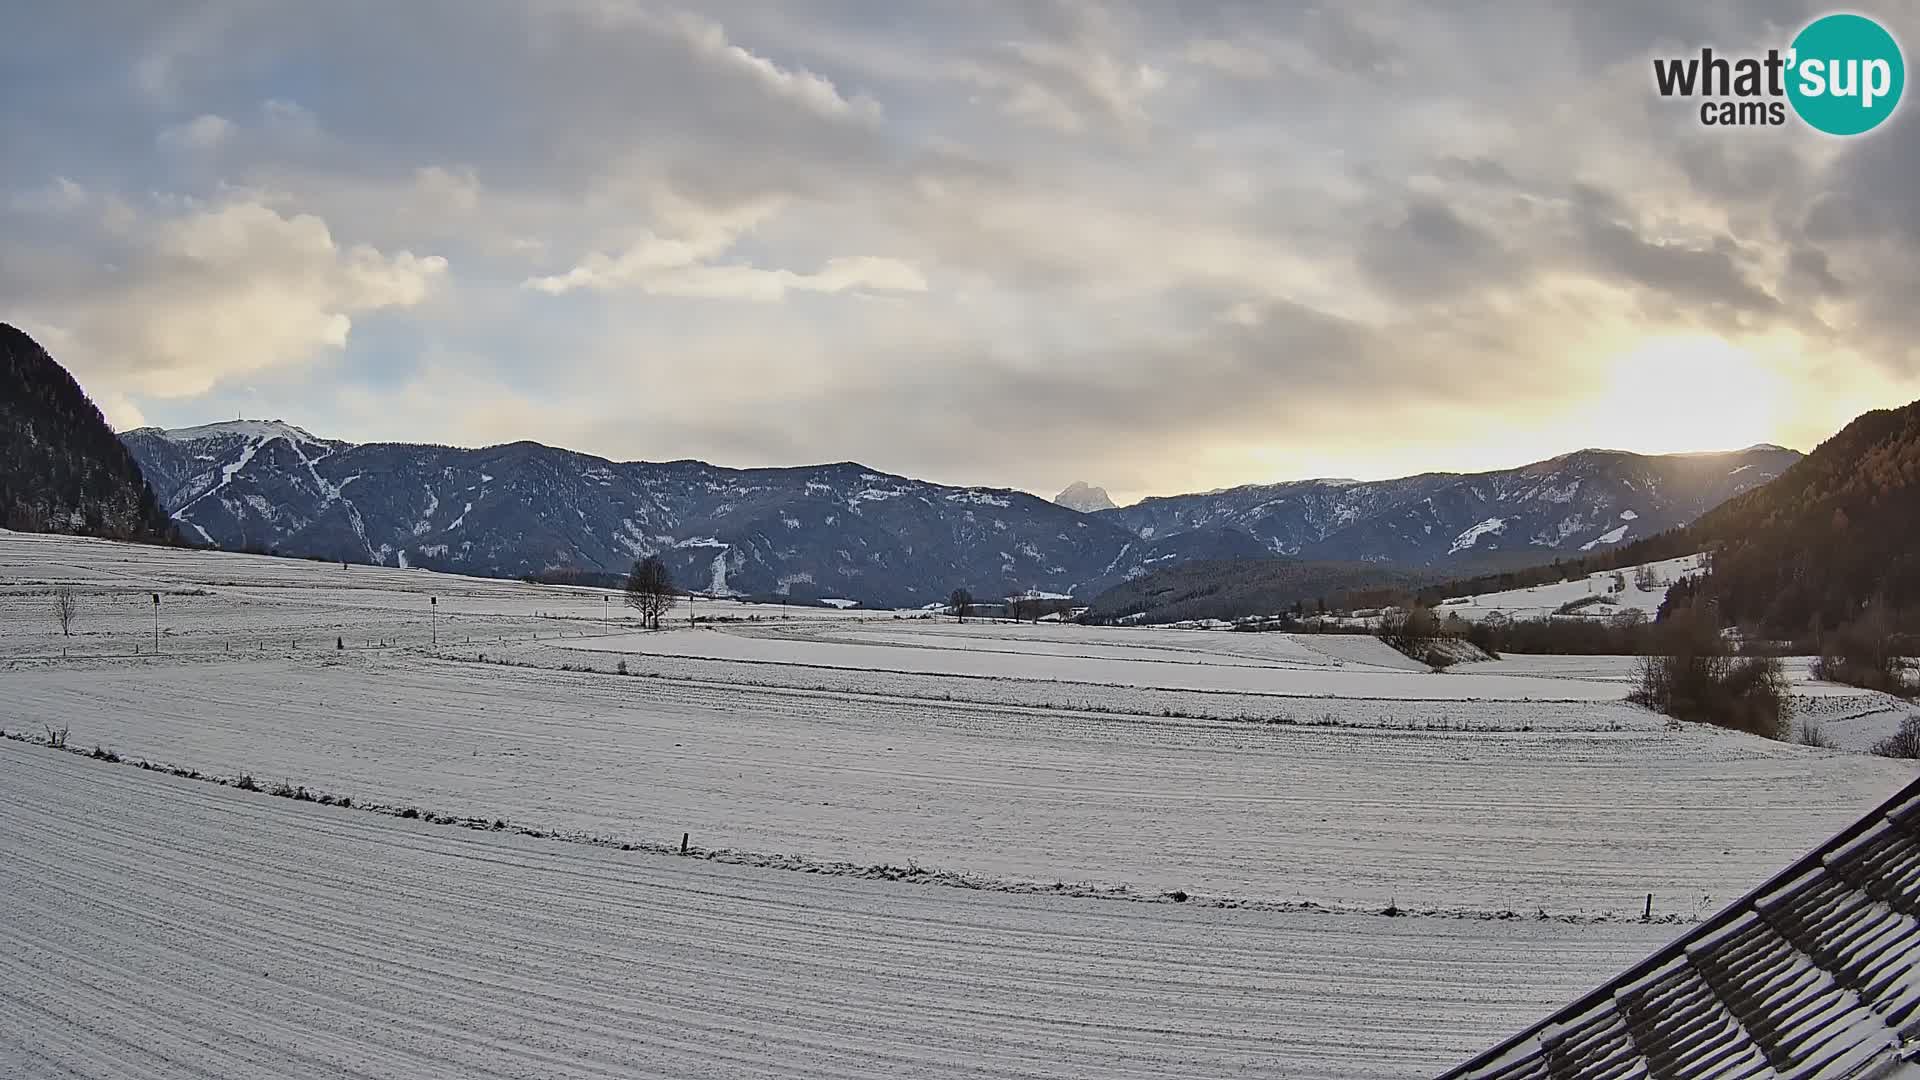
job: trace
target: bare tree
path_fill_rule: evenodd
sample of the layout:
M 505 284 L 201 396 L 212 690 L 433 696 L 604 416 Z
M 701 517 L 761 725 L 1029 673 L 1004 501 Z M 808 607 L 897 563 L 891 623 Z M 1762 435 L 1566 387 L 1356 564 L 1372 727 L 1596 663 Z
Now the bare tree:
M 971 609 L 974 602 L 970 591 L 964 588 L 955 588 L 950 595 L 948 603 L 949 613 L 957 617 L 960 621 L 964 622 Z
M 63 635 L 71 637 L 71 628 L 77 612 L 77 598 L 71 589 L 61 588 L 55 594 L 55 612 L 57 621 Z
M 662 616 L 672 609 L 678 597 L 670 572 L 662 560 L 655 556 L 648 556 L 635 563 L 626 583 L 626 602 L 640 614 L 643 625 L 658 630 Z
M 1653 591 L 1659 584 L 1658 576 L 1651 565 L 1642 565 L 1635 571 L 1635 587 L 1643 592 Z

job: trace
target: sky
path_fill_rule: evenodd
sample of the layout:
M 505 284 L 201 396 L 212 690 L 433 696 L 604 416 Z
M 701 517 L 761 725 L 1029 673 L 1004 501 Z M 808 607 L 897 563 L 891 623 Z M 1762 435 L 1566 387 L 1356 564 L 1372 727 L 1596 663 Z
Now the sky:
M 848 460 L 928 480 L 1053 492 L 1081 479 L 1120 499 L 1320 476 L 1363 478 L 1512 466 L 1589 445 L 1670 453 L 1772 442 L 1808 449 L 1862 411 L 1920 399 L 1920 105 L 1908 102 L 1871 134 L 1842 140 L 1801 125 L 1717 130 L 1653 90 L 1652 57 L 1782 46 L 1822 8 L 1772 0 L 1371 3 L 743 0 L 673 6 L 611 0 L 79 0 L 8 19 L 0 59 L 0 318 L 26 329 L 80 380 L 118 428 L 277 417 L 334 438 L 484 445 L 526 438 L 610 457 L 760 466 Z M 1860 6 L 1906 43 L 1920 42 L 1920 4 L 1909 0 Z

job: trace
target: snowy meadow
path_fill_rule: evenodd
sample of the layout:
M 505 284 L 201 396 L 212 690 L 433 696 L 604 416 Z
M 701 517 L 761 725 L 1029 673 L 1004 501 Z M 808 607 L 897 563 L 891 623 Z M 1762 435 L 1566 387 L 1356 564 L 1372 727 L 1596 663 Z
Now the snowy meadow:
M 1905 764 L 1676 724 L 1626 703 L 1628 659 L 1516 657 L 1433 673 L 1366 637 L 1013 624 L 703 599 L 646 633 L 603 591 L 0 532 L 0 930 L 0 1073 L 36 1061 L 73 1075 L 601 1076 L 719 1071 L 738 1076 L 1416 1076 L 1433 1074 L 1596 984 L 1810 848 L 1911 778 Z M 1798 706 L 1854 746 L 1894 716 L 1875 696 L 1810 682 L 1800 673 Z M 75 608 L 65 634 L 54 613 L 63 592 Z

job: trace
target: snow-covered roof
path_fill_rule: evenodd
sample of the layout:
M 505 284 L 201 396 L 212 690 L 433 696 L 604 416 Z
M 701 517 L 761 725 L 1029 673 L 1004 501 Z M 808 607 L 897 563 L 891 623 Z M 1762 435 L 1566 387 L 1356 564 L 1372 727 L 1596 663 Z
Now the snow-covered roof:
M 1606 1077 L 1776 1077 L 1825 1078 L 1906 1076 L 1920 1050 L 1912 1041 L 1920 1032 L 1920 780 L 1734 904 L 1618 977 L 1534 1026 L 1443 1076 L 1442 1080 L 1585 1080 Z

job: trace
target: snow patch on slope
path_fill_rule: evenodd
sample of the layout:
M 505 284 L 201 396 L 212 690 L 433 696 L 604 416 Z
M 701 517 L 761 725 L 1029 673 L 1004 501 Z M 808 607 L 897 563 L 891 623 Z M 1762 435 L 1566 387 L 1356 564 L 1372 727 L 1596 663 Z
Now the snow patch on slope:
M 1599 545 L 1618 543 L 1626 534 L 1631 526 L 1623 524 L 1582 545 L 1581 550 L 1588 551 Z
M 1504 532 L 1506 527 L 1505 519 L 1494 517 L 1482 521 L 1462 532 L 1455 539 L 1449 549 L 1448 554 L 1452 555 L 1474 548 L 1482 537 L 1488 535 L 1497 535 Z

